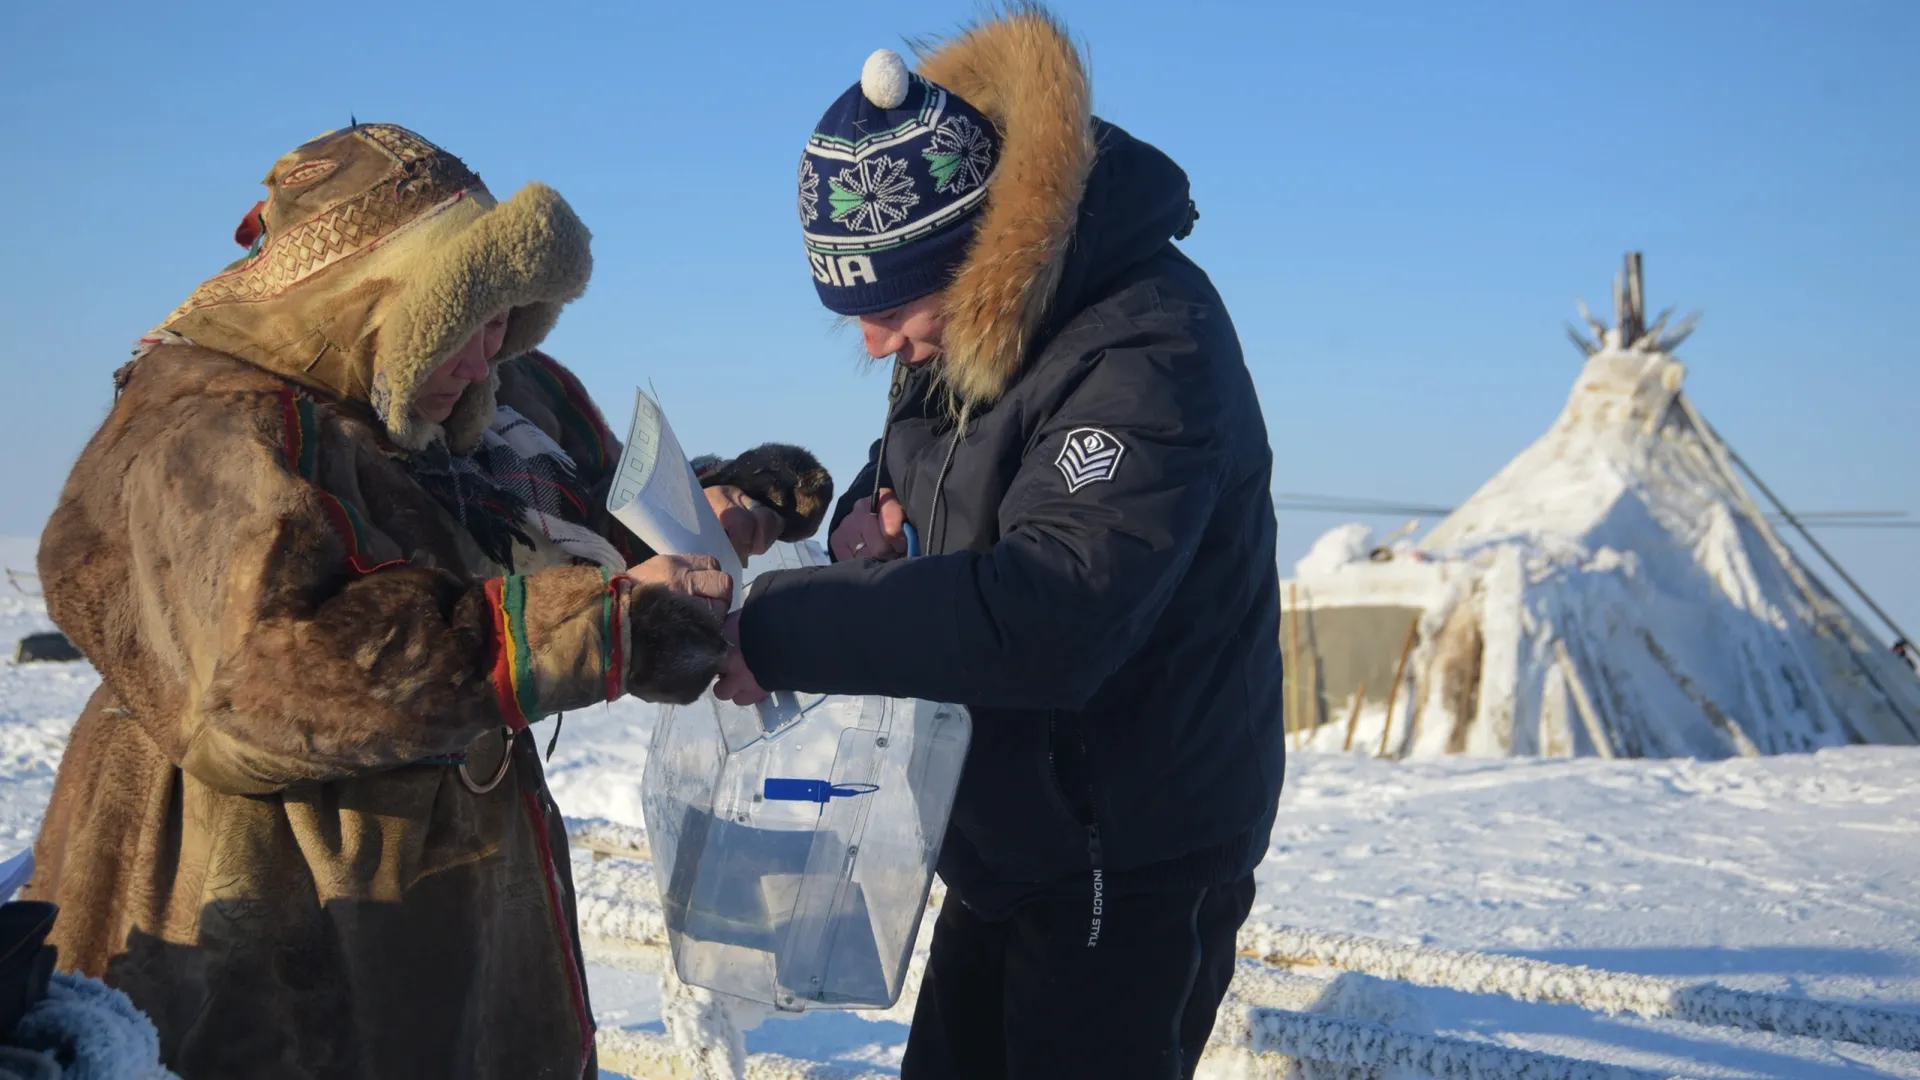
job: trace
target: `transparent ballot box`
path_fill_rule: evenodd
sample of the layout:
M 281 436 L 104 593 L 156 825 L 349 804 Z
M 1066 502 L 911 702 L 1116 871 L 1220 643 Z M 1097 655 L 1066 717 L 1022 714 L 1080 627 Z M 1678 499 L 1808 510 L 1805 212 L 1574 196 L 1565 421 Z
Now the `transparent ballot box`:
M 793 1011 L 823 1007 L 886 1008 L 898 1001 L 970 738 L 970 718 L 960 706 L 904 699 L 781 694 L 756 708 L 741 708 L 708 696 L 692 705 L 664 710 L 654 733 L 643 782 L 644 813 L 676 972 L 688 983 Z M 812 552 L 790 548 L 775 553 L 775 562 L 811 561 Z

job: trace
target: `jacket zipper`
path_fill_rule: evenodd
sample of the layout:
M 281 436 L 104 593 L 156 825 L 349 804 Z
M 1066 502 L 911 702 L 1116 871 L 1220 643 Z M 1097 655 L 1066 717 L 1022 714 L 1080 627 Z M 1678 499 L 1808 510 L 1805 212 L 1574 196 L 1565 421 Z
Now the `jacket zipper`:
M 896 359 L 890 382 L 885 420 L 876 459 L 871 506 L 877 516 L 882 473 L 885 469 L 886 450 L 891 431 L 893 415 L 904 390 L 908 375 L 907 365 Z
M 1086 942 L 1086 948 L 1096 948 L 1104 925 L 1104 862 L 1102 842 L 1092 796 L 1091 761 L 1083 729 L 1078 733 L 1083 760 L 1088 773 L 1088 799 L 1085 807 L 1088 850 L 1091 872 L 1091 901 L 1089 931 Z M 1051 778 L 1057 790 L 1065 794 L 1058 770 L 1053 741 L 1057 732 L 1057 709 L 1049 709 L 1048 714 L 1048 761 Z
M 887 447 L 890 437 L 894 412 L 903 395 L 909 375 L 908 365 L 896 359 L 888 394 L 887 416 L 877 453 L 870 507 L 874 515 L 878 517 L 881 475 L 885 468 Z M 964 408 L 957 422 L 957 429 L 948 449 L 937 477 L 932 500 L 931 521 L 927 530 L 926 544 L 938 544 L 937 532 L 941 514 L 941 502 L 945 483 L 960 442 L 965 433 L 968 413 Z M 934 553 L 929 546 L 922 553 Z
M 926 549 L 926 554 L 934 553 L 936 544 L 939 550 L 944 550 L 943 538 L 939 533 L 944 487 L 961 441 L 964 437 L 967 415 L 964 409 L 957 423 L 955 433 L 937 477 L 933 497 Z

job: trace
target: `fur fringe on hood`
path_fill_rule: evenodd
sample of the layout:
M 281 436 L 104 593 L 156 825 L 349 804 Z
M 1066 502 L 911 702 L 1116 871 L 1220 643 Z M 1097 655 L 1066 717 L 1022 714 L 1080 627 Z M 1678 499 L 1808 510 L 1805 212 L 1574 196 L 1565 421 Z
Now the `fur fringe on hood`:
M 373 407 L 397 446 L 422 450 L 443 433 L 456 453 L 472 449 L 494 417 L 499 363 L 536 347 L 553 328 L 562 306 L 584 293 L 591 272 L 590 233 L 552 188 L 533 182 L 501 204 L 458 158 L 405 129 L 388 124 L 362 124 L 321 136 L 282 156 L 264 179 L 269 195 L 242 226 L 258 226 L 250 254 L 201 285 L 160 327 L 208 348 L 235 356 L 285 377 Z M 493 378 L 469 387 L 444 427 L 415 418 L 411 402 L 426 379 L 494 314 L 508 311 L 508 327 Z
M 1022 3 L 953 37 L 919 46 L 920 74 L 961 96 L 995 123 L 1002 140 L 1001 158 L 969 253 L 946 293 L 946 322 L 943 332 L 944 380 L 963 406 L 996 400 L 1017 375 L 1032 337 L 1045 319 L 1063 270 L 1096 152 L 1088 79 L 1080 56 L 1062 24 L 1039 5 Z

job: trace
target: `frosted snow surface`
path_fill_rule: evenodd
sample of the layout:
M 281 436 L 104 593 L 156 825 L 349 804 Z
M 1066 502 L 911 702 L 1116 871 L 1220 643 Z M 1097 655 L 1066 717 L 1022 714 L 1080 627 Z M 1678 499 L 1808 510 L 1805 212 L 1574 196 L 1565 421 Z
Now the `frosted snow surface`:
M 1553 426 L 1420 541 L 1384 563 L 1367 560 L 1371 538 L 1364 526 L 1341 526 L 1327 533 L 1295 570 L 1303 608 L 1399 604 L 1426 612 L 1409 668 L 1416 719 L 1395 715 L 1394 744 L 1411 753 L 1515 754 L 1718 757 L 1800 751 L 1862 742 L 1908 744 L 1920 741 L 1920 682 L 1783 544 L 1747 491 L 1717 436 L 1681 390 L 1685 367 L 1666 354 L 1610 349 L 1590 357 Z M 1447 667 L 1435 642 L 1450 626 L 1458 639 L 1482 642 L 1465 676 L 1457 659 Z M 1336 749 L 1345 741 L 1344 724 L 1327 724 L 1311 744 Z M 1378 701 L 1361 712 L 1375 739 L 1388 718 Z M 1447 689 L 1448 678 L 1476 684 Z
M 1920 856 L 1920 748 L 1852 747 L 1811 753 L 1716 761 L 1445 757 L 1401 762 L 1315 752 L 1294 753 L 1271 850 L 1257 874 L 1261 886 L 1252 920 L 1690 979 L 1920 1013 L 1920 892 L 1913 887 Z M 1920 1079 L 1920 1055 L 1778 1035 L 1739 1032 L 1413 987 L 1412 1002 L 1440 1033 L 1693 1077 L 1790 1077 L 1811 1080 Z M 83 665 L 16 665 L 0 660 L 0 858 L 28 845 L 38 826 L 68 729 L 98 679 Z M 548 772 L 566 814 L 640 826 L 638 788 L 653 716 L 649 706 L 628 702 L 569 715 Z M 911 1006 L 883 1018 L 832 1012 L 766 1020 L 744 1032 L 744 1047 L 759 1063 L 791 1058 L 800 1077 L 809 1061 L 855 1073 L 896 1074 Z M 662 999 L 654 976 L 590 963 L 592 1003 L 604 1029 L 660 1032 Z M 49 628 L 39 603 L 0 586 L 0 651 L 10 658 L 18 634 Z
M 1442 757 L 1398 762 L 1326 753 L 1294 753 L 1252 920 L 1509 954 L 1654 976 L 1717 981 L 1731 987 L 1920 1011 L 1920 896 L 1911 888 L 1920 856 L 1920 748 L 1848 747 L 1813 753 L 1718 761 Z M 1920 1078 L 1920 1056 L 1785 1036 L 1738 1032 L 1432 989 L 1409 990 L 1441 1033 L 1693 1077 Z M 636 796 L 652 719 L 648 707 L 631 703 L 571 715 L 548 774 L 566 814 L 640 822 Z M 769 1019 L 744 1033 L 746 1051 L 884 1073 L 897 1071 L 910 1008 L 881 1019 L 839 1012 Z M 594 1003 L 603 1025 L 661 1033 L 659 989 L 644 976 L 593 966 Z

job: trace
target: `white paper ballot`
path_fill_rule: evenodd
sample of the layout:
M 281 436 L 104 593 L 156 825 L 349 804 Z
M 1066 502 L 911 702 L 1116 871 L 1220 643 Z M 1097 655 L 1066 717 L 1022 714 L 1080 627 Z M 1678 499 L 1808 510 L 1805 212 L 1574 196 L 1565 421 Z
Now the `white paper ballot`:
M 616 475 L 608 497 L 608 510 L 657 554 L 706 554 L 714 557 L 734 581 L 732 610 L 738 611 L 745 599 L 744 569 L 702 490 L 699 480 L 658 404 L 637 388 L 634 415 Z M 728 746 L 735 750 L 787 725 L 818 703 L 820 697 L 778 692 L 749 709 L 717 701 L 716 708 Z
M 610 513 L 658 554 L 705 554 L 714 557 L 734 580 L 734 610 L 744 601 L 743 569 L 723 529 L 703 493 L 698 479 L 658 404 L 637 388 L 633 417 L 607 505 Z

